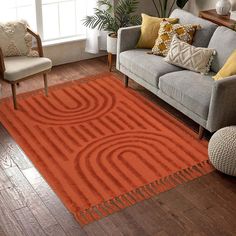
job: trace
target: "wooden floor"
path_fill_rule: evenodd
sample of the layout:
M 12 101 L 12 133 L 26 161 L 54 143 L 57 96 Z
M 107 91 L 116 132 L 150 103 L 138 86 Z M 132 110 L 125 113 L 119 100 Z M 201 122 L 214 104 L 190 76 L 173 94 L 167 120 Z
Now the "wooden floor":
M 164 193 L 91 224 L 81 228 L 31 163 L 7 132 L 0 124 L 0 236 L 19 236 L 23 235 L 34 236 L 48 235 L 65 236 L 85 235 L 90 236 L 94 235 L 98 236 L 109 235 L 115 236 L 120 235 L 136 235 L 134 236 L 158 235 L 162 236 L 167 235 L 221 235 L 236 235 L 236 179 L 221 174 L 216 171 L 208 175 L 179 186 L 174 189 Z M 104 58 L 101 58 L 93 60 L 85 61 L 66 65 L 54 68 L 50 75 L 50 84 L 60 83 L 66 80 L 83 78 L 85 76 L 102 72 L 107 71 L 107 66 Z M 131 83 L 132 88 L 138 91 L 180 119 L 193 129 L 197 129 L 197 125 L 135 83 Z M 23 92 L 33 88 L 34 89 L 42 87 L 41 82 L 29 81 L 21 84 L 18 91 Z M 6 84 L 3 84 L 3 97 L 9 96 L 9 89 Z M 117 77 L 121 79 L 121 75 L 117 74 Z

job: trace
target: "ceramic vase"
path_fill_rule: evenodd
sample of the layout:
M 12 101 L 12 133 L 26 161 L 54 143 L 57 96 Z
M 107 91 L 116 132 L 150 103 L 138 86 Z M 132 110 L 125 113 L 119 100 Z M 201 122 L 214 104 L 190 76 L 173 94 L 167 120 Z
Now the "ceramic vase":
M 216 10 L 217 14 L 222 15 L 228 15 L 230 13 L 231 7 L 231 2 L 228 0 L 219 0 L 216 4 Z

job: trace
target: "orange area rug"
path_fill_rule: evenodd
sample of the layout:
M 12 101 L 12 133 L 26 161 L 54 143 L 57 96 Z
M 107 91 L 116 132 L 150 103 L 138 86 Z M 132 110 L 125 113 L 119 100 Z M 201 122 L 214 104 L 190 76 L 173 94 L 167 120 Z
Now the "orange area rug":
M 195 133 L 183 124 L 151 102 L 129 88 L 124 88 L 123 84 L 110 74 L 98 76 L 85 83 L 78 81 L 51 88 L 48 99 L 41 91 L 18 96 L 19 110 L 14 111 L 11 99 L 0 103 L 0 119 L 2 123 L 64 203 L 82 225 L 86 224 L 118 211 L 157 194 L 170 189 L 180 184 L 211 172 L 214 168 L 208 163 L 207 146 L 207 141 L 199 141 Z

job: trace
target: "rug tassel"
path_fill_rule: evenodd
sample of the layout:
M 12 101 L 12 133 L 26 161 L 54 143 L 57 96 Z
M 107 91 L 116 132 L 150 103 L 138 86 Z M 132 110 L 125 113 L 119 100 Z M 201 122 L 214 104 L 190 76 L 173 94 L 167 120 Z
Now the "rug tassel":
M 206 161 L 189 168 L 184 169 L 173 174 L 138 188 L 130 192 L 124 194 L 118 197 L 114 197 L 114 198 L 101 204 L 92 207 L 83 211 L 79 211 L 76 216 L 80 223 L 87 224 L 96 220 L 103 218 L 103 217 L 121 210 L 136 203 L 146 199 L 149 199 L 158 194 L 167 190 L 171 189 L 176 186 L 184 183 L 210 172 L 215 168 L 208 162 L 210 161 Z
M 132 202 L 128 199 L 130 198 L 127 198 L 126 194 L 122 196 L 120 196 L 122 200 L 124 200 L 127 204 L 129 206 L 133 205 L 132 204 Z
M 106 216 L 110 214 L 109 212 L 104 205 L 105 204 L 100 204 L 98 207 L 99 211 L 101 212 L 103 216 Z
M 117 202 L 121 205 L 121 208 L 126 207 L 126 205 L 122 200 L 120 197 L 117 197 L 115 198 Z

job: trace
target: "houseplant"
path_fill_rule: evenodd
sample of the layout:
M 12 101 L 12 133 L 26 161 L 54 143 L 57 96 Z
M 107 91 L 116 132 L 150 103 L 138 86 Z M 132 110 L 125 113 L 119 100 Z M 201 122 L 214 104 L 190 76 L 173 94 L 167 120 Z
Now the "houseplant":
M 125 27 L 135 25 L 139 25 L 141 22 L 141 17 L 134 14 L 138 8 L 139 0 L 119 0 L 116 6 L 109 0 L 97 0 L 97 8 L 94 9 L 94 15 L 90 16 L 86 16 L 83 20 L 84 25 L 91 28 L 106 31 L 108 32 L 107 41 L 107 50 L 109 53 L 116 54 L 117 44 L 117 33 L 120 27 Z
M 154 6 L 156 10 L 158 16 L 164 18 L 169 16 L 173 9 L 175 5 L 175 4 L 180 8 L 182 9 L 186 4 L 189 1 L 187 0 L 152 0 Z

